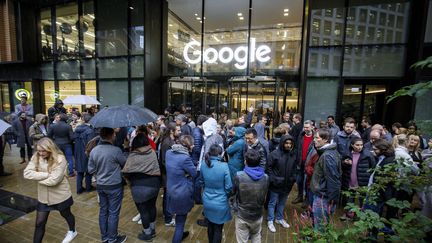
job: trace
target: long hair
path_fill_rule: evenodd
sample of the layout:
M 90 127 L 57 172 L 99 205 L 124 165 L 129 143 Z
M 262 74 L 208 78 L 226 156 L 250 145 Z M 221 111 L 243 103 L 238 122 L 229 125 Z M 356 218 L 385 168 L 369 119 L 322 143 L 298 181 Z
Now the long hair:
M 393 141 L 392 142 L 393 148 L 397 148 L 398 146 L 407 147 L 407 143 L 408 139 L 407 135 L 403 134 L 398 134 L 400 135 L 397 135 L 393 137 Z
M 205 156 L 205 162 L 208 167 L 211 168 L 212 166 L 210 158 L 210 156 L 220 156 L 222 153 L 222 149 L 219 145 L 215 144 L 214 144 L 210 146 L 209 151 Z
M 379 139 L 375 141 L 373 145 L 375 147 L 379 150 L 380 150 L 380 155 L 384 155 L 386 157 L 390 157 L 395 155 L 395 152 L 393 147 L 392 144 L 383 139 Z
M 413 148 L 412 147 L 412 151 L 417 152 L 421 152 L 420 145 L 420 137 L 418 135 L 412 134 L 408 136 L 408 141 L 407 148 L 409 145 L 409 140 L 415 140 L 417 141 L 417 145 Z
M 48 164 L 48 172 L 51 172 L 52 169 L 58 165 L 59 157 L 59 155 L 64 156 L 63 152 L 59 149 L 55 143 L 49 138 L 46 138 L 46 137 L 39 140 L 36 145 L 36 149 L 40 148 L 48 152 L 49 154 L 48 158 L 46 160 Z M 36 166 L 36 171 L 38 171 L 40 160 L 42 159 L 38 152 L 36 150 L 36 152 L 33 157 L 34 157 Z

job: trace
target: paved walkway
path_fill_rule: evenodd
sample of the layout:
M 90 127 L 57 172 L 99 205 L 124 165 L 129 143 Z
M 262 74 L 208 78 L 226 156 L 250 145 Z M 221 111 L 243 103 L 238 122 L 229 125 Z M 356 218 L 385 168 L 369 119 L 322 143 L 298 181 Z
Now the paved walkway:
M 72 211 L 76 218 L 76 227 L 78 235 L 73 242 L 100 242 L 100 236 L 98 222 L 98 206 L 96 192 L 84 193 L 77 196 L 75 178 L 69 178 L 75 203 L 72 207 Z M 0 177 L 0 182 L 3 186 L 2 189 L 38 199 L 37 198 L 37 187 L 36 182 L 23 179 L 22 173 L 26 165 L 19 164 L 20 160 L 19 155 L 19 149 L 13 146 L 11 151 L 8 146 L 5 150 L 4 160 L 6 171 L 13 172 L 12 176 L 4 177 Z M 0 227 L 0 242 L 5 243 L 21 243 L 32 242 L 36 213 L 33 212 Z M 137 213 L 128 187 L 125 192 L 120 215 L 119 232 L 128 236 L 127 242 L 143 242 L 136 238 L 138 234 L 142 231 L 142 226 L 130 221 Z M 263 227 L 262 236 L 263 242 L 293 242 L 293 231 L 292 216 L 294 208 L 290 202 L 288 202 L 286 211 L 289 216 L 290 229 L 283 229 L 276 225 L 277 231 L 276 233 L 267 232 L 266 221 L 263 221 Z M 50 214 L 46 227 L 46 233 L 44 238 L 44 242 L 61 242 L 67 230 L 67 224 L 57 211 Z M 195 223 L 197 219 L 201 217 L 202 206 L 195 206 L 188 216 L 185 229 L 191 232 L 190 237 L 183 242 L 202 243 L 207 242 L 207 232 L 206 228 L 200 227 Z M 170 242 L 174 232 L 174 228 L 164 226 L 162 216 L 161 197 L 158 198 L 157 205 L 157 222 L 156 231 L 157 235 L 153 242 L 161 243 L 166 242 Z M 223 242 L 235 242 L 235 231 L 234 220 L 225 224 L 223 238 Z M 290 201 L 296 196 L 295 192 L 291 192 Z

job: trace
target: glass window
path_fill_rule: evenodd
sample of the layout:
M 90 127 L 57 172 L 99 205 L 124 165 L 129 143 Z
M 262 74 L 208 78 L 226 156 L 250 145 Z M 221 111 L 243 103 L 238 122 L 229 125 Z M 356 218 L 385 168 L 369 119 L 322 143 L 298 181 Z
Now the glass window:
M 309 48 L 309 53 L 308 76 L 338 76 L 340 71 L 340 65 L 341 52 L 341 48 Z M 335 65 L 339 67 L 334 70 Z
M 0 107 L 1 111 L 10 112 L 11 112 L 10 97 L 9 92 L 8 83 L 3 82 L 1 83 L 0 84 Z
M 203 70 L 205 74 L 223 73 L 227 75 L 245 75 L 248 64 L 248 40 L 249 0 L 237 0 L 235 6 L 231 0 L 221 0 L 217 1 L 207 1 L 205 5 L 205 24 L 204 37 Z M 284 27 L 284 23 L 269 23 L 270 18 L 260 18 L 265 14 L 261 11 L 257 11 L 255 21 L 252 21 L 252 30 L 260 26 L 264 29 L 259 35 L 256 31 L 251 39 L 250 65 L 250 69 L 265 69 L 267 64 L 269 64 L 271 59 L 276 59 L 270 57 L 271 53 L 268 49 L 271 49 L 266 41 L 273 41 L 278 31 L 269 31 L 265 30 L 268 26 L 277 27 L 275 26 Z M 260 10 L 260 5 L 263 1 L 257 0 L 254 4 L 254 9 Z M 261 56 L 256 59 L 256 50 L 260 49 Z M 258 59 L 267 60 L 260 63 Z M 266 3 L 266 10 L 270 6 Z M 230 9 L 225 7 L 230 5 Z M 223 15 L 219 14 L 223 11 Z
M 83 68 L 83 78 L 86 79 L 95 79 L 95 59 L 83 59 L 85 60 L 81 60 L 81 61 Z
M 377 11 L 371 10 L 369 12 L 369 24 L 374 25 L 376 24 L 377 18 Z
M 144 56 L 136 56 L 130 58 L 131 73 L 131 77 L 144 77 Z
M 59 81 L 59 98 L 63 100 L 68 97 L 74 95 L 81 95 L 81 82 L 78 80 L 74 80 L 72 81 Z M 66 103 L 64 107 L 68 110 L 70 108 L 75 107 L 79 109 L 81 108 L 80 106 L 75 104 L 72 104 L 66 105 Z
M 428 15 L 427 20 L 426 28 L 425 39 L 424 41 L 428 43 L 432 42 L 432 0 L 430 0 L 429 3 Z
M 45 81 L 43 82 L 44 86 L 44 113 L 47 114 L 47 110 L 52 106 L 53 106 L 56 98 L 59 98 L 58 93 L 59 92 L 55 90 L 55 86 L 54 81 Z
M 405 46 L 375 46 L 373 47 L 359 47 L 359 51 L 361 54 L 362 65 L 359 72 L 355 72 L 351 69 L 351 65 L 354 61 L 355 57 L 346 55 L 345 54 L 343 76 L 374 76 L 378 77 L 387 76 L 392 77 L 396 76 L 397 77 L 404 75 Z M 367 54 L 369 51 L 370 55 Z
M 78 8 L 76 3 L 73 3 L 65 5 L 58 5 L 56 8 L 56 19 L 57 41 L 57 51 L 58 59 L 61 60 L 76 59 L 79 55 L 79 39 L 78 30 L 79 26 L 78 15 Z
M 131 1 L 130 2 L 130 14 L 131 18 L 130 37 L 129 35 L 130 41 L 130 52 L 132 55 L 139 54 L 144 54 L 144 1 L 142 0 L 133 0 Z
M 19 90 L 26 90 L 24 91 L 28 94 L 30 94 L 27 101 L 28 104 L 32 104 L 33 102 L 32 83 L 30 82 L 23 82 L 17 81 L 19 82 L 10 82 L 10 85 L 13 97 L 11 107 L 11 109 L 15 109 L 16 104 L 20 104 L 20 98 L 17 93 L 17 90 L 19 93 Z
M 368 10 L 366 9 L 362 9 L 364 8 L 360 9 L 359 16 L 359 21 L 362 23 L 366 23 L 367 17 L 368 17 L 367 14 Z
M 99 83 L 99 100 L 102 106 L 110 106 L 117 105 L 128 104 L 128 84 L 127 80 L 122 80 L 118 79 L 120 80 L 100 80 Z
M 94 80 L 86 80 L 84 81 L 85 87 L 85 95 L 90 96 L 96 98 L 97 98 L 96 81 Z
M 127 58 L 110 58 L 106 59 L 99 59 L 98 64 L 99 79 L 100 78 L 125 78 L 129 75 L 128 74 Z
M 280 2 L 269 5 L 267 0 L 254 0 L 253 7 L 251 27 L 250 66 L 250 74 L 271 75 L 276 73 L 297 72 L 299 68 L 300 62 L 302 23 L 303 1 L 299 0 Z M 237 20 L 242 29 L 244 28 L 242 24 L 247 24 L 247 21 Z M 235 11 L 231 13 L 236 18 L 240 18 Z M 248 15 L 245 9 L 243 12 L 245 20 Z M 234 44 L 232 50 L 236 50 L 235 46 L 239 46 Z M 237 40 L 239 43 L 244 42 L 241 40 Z M 273 18 L 269 18 L 265 16 L 273 16 Z M 234 63 L 234 68 L 238 68 Z M 243 4 L 247 7 L 246 3 Z
M 415 120 L 419 121 L 422 120 L 430 120 L 432 116 L 432 110 L 430 107 L 432 103 L 432 90 L 429 90 L 427 93 L 417 98 L 416 97 L 415 114 Z
M 169 75 L 178 76 L 199 76 L 201 67 L 200 53 L 201 49 L 201 27 L 203 19 L 202 12 L 202 0 L 183 0 L 185 1 L 168 0 L 168 30 L 167 37 L 168 41 L 167 45 L 168 73 Z
M 98 57 L 112 56 L 116 56 L 127 55 L 128 46 L 127 45 L 127 11 L 128 7 L 127 5 L 128 1 L 120 0 L 97 0 L 97 8 L 104 11 L 98 11 L 96 16 L 98 27 L 97 33 L 98 39 Z
M 344 10 L 343 5 L 339 7 L 329 9 L 325 9 L 326 17 L 314 16 L 311 24 L 310 42 L 310 46 L 336 45 L 342 43 L 342 34 L 344 22 Z M 312 15 L 316 11 L 321 11 L 321 9 L 312 9 Z M 333 16 L 333 13 L 336 13 L 336 17 L 329 18 L 330 14 Z M 324 39 L 321 38 L 324 34 L 327 38 L 324 44 Z M 311 41 L 315 38 L 322 42 L 316 43 L 316 41 Z M 342 5 L 340 4 L 334 4 L 337 5 Z
M 339 79 L 313 78 L 308 78 L 306 85 L 305 112 L 304 116 L 306 120 L 314 120 L 318 124 L 322 120 L 326 120 L 327 116 L 331 115 L 335 115 L 336 111 L 337 99 L 338 95 Z M 320 97 L 319 102 L 317 102 L 317 97 Z
M 131 96 L 132 100 L 131 104 L 134 105 L 141 106 L 139 107 L 144 107 L 144 80 L 132 80 L 131 83 Z
M 4 0 L 0 2 L 0 21 L 1 25 L 0 44 L 0 62 L 4 62 L 17 61 L 21 59 L 20 55 L 19 34 L 19 20 L 20 16 L 19 9 L 19 3 L 11 0 Z
M 95 23 L 94 6 L 94 2 L 92 1 L 82 2 L 82 7 L 83 15 L 81 19 L 81 30 L 83 34 L 83 48 L 80 50 L 81 56 L 86 57 L 95 57 Z
M 62 80 L 71 80 L 69 79 L 75 80 L 80 78 L 80 65 L 78 60 L 72 60 L 70 61 L 59 61 L 57 64 L 57 79 Z
M 40 13 L 41 23 L 40 21 L 41 37 L 41 43 L 42 59 L 45 60 L 52 60 L 53 56 L 53 42 L 52 37 L 53 29 L 51 21 L 51 10 L 52 9 L 48 8 L 46 9 L 42 9 Z
M 48 80 L 52 80 L 54 79 L 54 75 L 53 62 L 45 62 L 41 64 L 41 68 L 40 68 L 42 76 L 43 79 Z

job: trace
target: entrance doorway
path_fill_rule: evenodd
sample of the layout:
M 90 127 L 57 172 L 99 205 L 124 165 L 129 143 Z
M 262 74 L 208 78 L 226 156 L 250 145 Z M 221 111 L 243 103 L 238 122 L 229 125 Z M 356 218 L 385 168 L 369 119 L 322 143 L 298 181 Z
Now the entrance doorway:
M 362 118 L 367 117 L 374 123 L 381 123 L 384 119 L 384 114 L 385 100 L 387 89 L 386 84 L 373 84 L 363 83 L 345 82 L 342 101 L 341 110 L 341 125 L 344 118 L 348 117 L 352 117 L 360 124 Z

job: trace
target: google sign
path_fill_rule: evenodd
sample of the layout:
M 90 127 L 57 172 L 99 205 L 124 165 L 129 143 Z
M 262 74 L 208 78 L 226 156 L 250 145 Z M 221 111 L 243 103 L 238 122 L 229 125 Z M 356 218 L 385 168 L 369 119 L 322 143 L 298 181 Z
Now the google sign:
M 239 46 L 234 50 L 229 47 L 223 47 L 218 50 L 214 48 L 208 48 L 204 50 L 203 58 L 205 63 L 213 64 L 219 61 L 226 64 L 232 62 L 234 59 L 236 63 L 233 65 L 238 69 L 245 69 L 247 65 L 248 46 Z M 256 39 L 251 37 L 251 43 L 250 62 L 255 62 L 256 59 L 259 62 L 267 62 L 270 60 L 270 56 L 268 55 L 271 51 L 270 47 L 266 45 L 261 45 L 256 48 Z M 187 63 L 193 64 L 197 64 L 201 62 L 201 51 L 195 49 L 194 46 L 199 47 L 200 43 L 197 41 L 192 41 L 187 43 L 183 51 L 183 56 Z

